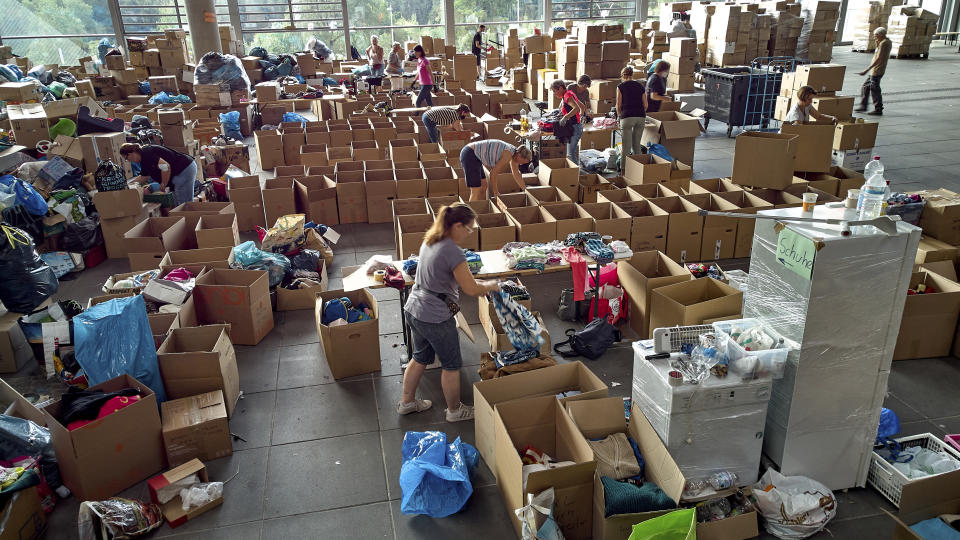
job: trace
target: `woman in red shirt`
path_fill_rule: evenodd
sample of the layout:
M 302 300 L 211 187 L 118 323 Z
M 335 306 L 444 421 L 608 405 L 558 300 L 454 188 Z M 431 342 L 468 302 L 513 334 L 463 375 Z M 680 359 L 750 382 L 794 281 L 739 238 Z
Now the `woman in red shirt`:
M 563 126 L 573 121 L 573 132 L 567 144 L 567 150 L 568 156 L 575 164 L 579 164 L 579 154 L 578 147 L 579 141 L 582 135 L 583 127 L 581 121 L 581 115 L 585 113 L 582 105 L 574 92 L 567 89 L 563 80 L 557 80 L 552 83 L 551 88 L 557 98 L 561 100 L 560 109 L 562 116 L 559 122 Z
M 422 46 L 418 44 L 414 48 L 414 53 L 417 59 L 417 75 L 420 88 L 415 104 L 416 107 L 420 107 L 422 102 L 424 102 L 431 107 L 433 106 L 431 92 L 433 88 L 433 82 L 429 60 L 425 57 L 425 52 Z

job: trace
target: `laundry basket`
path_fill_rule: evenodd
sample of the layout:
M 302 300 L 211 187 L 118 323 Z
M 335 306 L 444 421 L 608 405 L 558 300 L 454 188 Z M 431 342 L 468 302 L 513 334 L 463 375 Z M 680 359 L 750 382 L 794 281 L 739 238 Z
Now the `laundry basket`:
M 868 473 L 867 482 L 875 488 L 893 504 L 899 507 L 903 487 L 908 484 L 938 475 L 932 475 L 918 479 L 909 479 L 896 469 L 875 451 L 872 455 L 870 467 Z M 930 433 L 916 435 L 893 439 L 904 448 L 920 446 L 926 449 L 936 452 L 942 452 L 960 462 L 960 452 Z

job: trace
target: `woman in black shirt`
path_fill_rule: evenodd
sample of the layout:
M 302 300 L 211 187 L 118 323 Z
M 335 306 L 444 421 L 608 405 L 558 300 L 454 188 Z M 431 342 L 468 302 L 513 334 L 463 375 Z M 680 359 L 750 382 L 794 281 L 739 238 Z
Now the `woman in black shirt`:
M 195 160 L 189 156 L 166 147 L 158 145 L 141 145 L 134 143 L 126 143 L 120 147 L 120 155 L 132 163 L 139 163 L 141 168 L 141 175 L 133 180 L 139 182 L 150 181 L 159 182 L 161 190 L 171 187 L 175 195 L 177 205 L 192 201 L 194 197 L 197 168 Z
M 622 151 L 624 155 L 642 153 L 642 137 L 648 100 L 643 84 L 633 79 L 633 67 L 628 66 L 621 69 L 621 82 L 617 87 L 616 110 L 619 118 L 622 138 Z

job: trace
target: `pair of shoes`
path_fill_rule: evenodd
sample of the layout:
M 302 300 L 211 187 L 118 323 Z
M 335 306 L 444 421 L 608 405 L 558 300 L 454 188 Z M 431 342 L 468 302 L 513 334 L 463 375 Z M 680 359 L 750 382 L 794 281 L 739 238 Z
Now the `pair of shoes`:
M 861 113 L 866 112 L 867 109 L 865 108 L 857 108 L 853 110 L 855 111 L 853 112 Z
M 432 402 L 429 400 L 416 399 L 409 403 L 399 403 L 397 410 L 399 415 L 405 415 L 413 413 L 426 411 L 432 407 Z
M 874 116 L 882 116 L 883 114 L 882 110 L 873 110 L 875 111 L 868 112 L 867 115 Z
M 474 411 L 473 407 L 461 403 L 459 409 L 452 411 L 449 409 L 445 409 L 447 422 L 457 422 L 471 420 L 474 418 Z

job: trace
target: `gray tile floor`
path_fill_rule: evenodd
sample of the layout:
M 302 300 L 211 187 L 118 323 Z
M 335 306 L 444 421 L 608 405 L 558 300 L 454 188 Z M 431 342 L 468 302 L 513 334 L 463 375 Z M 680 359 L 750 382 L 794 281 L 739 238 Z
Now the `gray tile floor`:
M 276 328 L 258 347 L 236 347 L 243 397 L 230 428 L 247 440 L 235 443 L 235 455 L 209 463 L 211 478 L 224 479 L 240 472 L 226 487 L 224 505 L 175 530 L 165 525 L 153 536 L 218 540 L 248 540 L 286 538 L 511 538 L 512 528 L 489 469 L 481 462 L 474 479 L 475 492 L 463 511 L 444 520 L 402 515 L 399 503 L 399 446 L 406 430 L 442 430 L 473 444 L 473 424 L 446 424 L 440 409 L 399 418 L 394 409 L 400 393 L 399 299 L 394 291 L 380 291 L 382 373 L 334 381 L 323 357 L 310 311 L 276 313 Z M 929 60 L 891 60 L 883 85 L 887 99 L 876 152 L 883 157 L 895 188 L 945 187 L 960 190 L 960 177 L 954 164 L 960 157 L 960 143 L 955 134 L 960 116 L 960 92 L 956 85 L 960 71 L 960 57 L 954 47 L 935 46 Z M 886 404 L 900 414 L 904 433 L 960 433 L 960 402 L 955 398 L 960 364 L 951 358 L 897 362 L 893 367 Z M 887 538 L 893 529 L 882 511 L 894 508 L 870 488 L 839 493 L 839 514 L 829 528 L 834 538 Z M 331 289 L 342 285 L 340 268 L 364 261 L 369 255 L 392 245 L 389 225 L 338 226 L 343 235 L 331 273 Z M 725 126 L 715 121 L 697 143 L 696 178 L 730 175 L 734 141 L 725 137 Z M 554 316 L 558 290 L 570 280 L 565 274 L 554 274 L 525 279 L 532 289 L 534 308 L 540 310 L 552 335 L 560 336 L 569 325 Z M 589 365 L 617 396 L 629 396 L 632 354 L 625 343 Z M 59 297 L 81 299 L 100 293 L 98 288 L 108 274 L 126 271 L 126 261 L 111 261 L 63 283 Z M 465 390 L 477 380 L 478 355 L 487 348 L 474 302 L 464 302 L 464 311 L 478 342 L 461 341 L 466 365 L 460 375 Z M 51 517 L 47 538 L 76 538 L 77 499 L 62 501 Z M 857 94 L 861 80 L 854 72 L 869 63 L 870 56 L 838 50 L 836 61 L 849 65 L 844 93 Z M 438 372 L 431 371 L 421 384 L 420 396 L 442 403 Z M 123 495 L 147 499 L 146 485 L 142 483 L 127 490 Z

